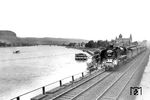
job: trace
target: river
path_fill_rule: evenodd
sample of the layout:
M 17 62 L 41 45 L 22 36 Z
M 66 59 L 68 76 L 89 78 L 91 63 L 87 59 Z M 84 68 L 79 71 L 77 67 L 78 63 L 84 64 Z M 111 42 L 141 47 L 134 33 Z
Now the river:
M 29 47 L 16 47 L 4 48 L 0 48 L 0 100 L 8 100 L 19 95 L 45 85 L 61 79 L 68 76 L 81 72 L 86 70 L 86 62 L 76 62 L 74 59 L 75 53 L 77 53 L 82 52 L 82 51 L 75 49 L 67 48 L 59 46 L 33 46 Z M 14 53 L 12 52 L 16 50 L 20 50 L 20 53 L 16 54 L 12 54 Z

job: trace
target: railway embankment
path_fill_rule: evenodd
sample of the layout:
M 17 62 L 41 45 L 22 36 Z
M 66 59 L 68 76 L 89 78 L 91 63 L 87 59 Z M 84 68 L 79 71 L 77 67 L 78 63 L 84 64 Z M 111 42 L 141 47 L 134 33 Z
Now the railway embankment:
M 140 82 L 146 65 L 147 65 L 149 57 L 150 51 L 148 50 L 147 50 L 134 57 L 127 60 L 127 63 L 121 64 L 119 68 L 117 70 L 113 71 L 107 71 L 99 70 L 90 75 L 84 76 L 80 79 L 72 82 L 70 84 L 64 85 L 60 88 L 52 90 L 45 92 L 45 94 L 34 97 L 30 100 L 134 100 L 136 95 L 131 95 L 130 92 L 131 87 L 138 87 Z
M 143 74 L 146 66 L 147 66 L 149 59 L 150 52 L 149 49 L 148 49 L 145 55 L 145 59 L 144 57 L 140 60 L 142 61 L 141 65 L 137 70 L 131 79 L 131 81 L 129 81 L 129 82 L 126 86 L 126 87 L 119 97 L 121 99 L 126 98 L 126 100 L 135 100 L 136 96 L 139 95 L 143 95 L 142 94 L 143 91 L 140 92 L 142 93 L 139 93 L 136 95 L 130 95 L 129 90 L 130 92 L 130 87 L 139 87 Z M 137 63 L 138 64 L 141 62 Z
M 93 74 L 93 77 L 88 79 L 89 80 L 85 79 L 87 81 L 82 80 L 77 84 L 75 84 L 71 85 L 69 89 L 63 90 L 63 92 L 59 91 L 57 93 L 59 94 L 54 96 L 50 95 L 43 99 L 44 100 L 50 100 L 48 99 L 55 100 L 60 100 L 58 99 L 65 100 L 109 100 L 107 99 L 116 100 L 116 99 L 123 100 L 133 100 L 135 99 L 135 95 L 131 95 L 130 92 L 130 88 L 133 87 L 138 87 L 139 84 L 141 80 L 142 75 L 149 58 L 149 52 L 148 50 L 144 52 L 135 57 L 134 58 L 133 60 L 131 59 L 129 59 L 129 63 L 124 64 L 114 72 L 100 72 L 96 75 L 97 74 Z M 34 100 L 40 100 L 38 99 L 31 99 Z

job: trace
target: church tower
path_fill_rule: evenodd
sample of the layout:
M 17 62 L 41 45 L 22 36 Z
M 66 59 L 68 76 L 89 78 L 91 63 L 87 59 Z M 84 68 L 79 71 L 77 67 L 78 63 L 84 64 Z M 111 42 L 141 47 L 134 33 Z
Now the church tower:
M 122 38 L 122 34 L 121 35 L 120 33 L 119 38 Z
M 132 43 L 132 34 L 130 34 L 130 40 Z
M 119 39 L 117 38 L 116 36 L 115 40 Z

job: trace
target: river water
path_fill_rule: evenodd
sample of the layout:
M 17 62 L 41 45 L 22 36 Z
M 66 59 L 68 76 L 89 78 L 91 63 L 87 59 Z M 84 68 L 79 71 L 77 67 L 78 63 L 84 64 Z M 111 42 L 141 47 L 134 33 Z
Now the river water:
M 86 70 L 86 62 L 76 62 L 74 59 L 75 53 L 83 52 L 75 49 L 71 49 L 59 46 L 34 46 L 32 47 L 18 47 L 4 48 L 0 48 L 0 100 L 8 100 L 19 95 L 45 85 L 61 79 L 68 76 L 81 72 Z M 20 50 L 22 52 L 18 54 L 13 54 L 12 52 L 16 50 Z

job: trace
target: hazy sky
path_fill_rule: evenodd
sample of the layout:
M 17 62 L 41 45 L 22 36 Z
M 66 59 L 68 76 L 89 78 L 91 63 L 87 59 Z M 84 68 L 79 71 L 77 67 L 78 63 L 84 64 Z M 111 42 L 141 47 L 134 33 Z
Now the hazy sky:
M 18 37 L 51 37 L 74 38 L 79 38 L 93 40 L 97 40 L 101 39 L 103 40 L 107 39 L 109 40 L 118 36 L 121 32 L 124 37 L 129 37 L 130 34 L 132 34 L 134 40 L 141 40 L 145 39 L 149 40 L 150 34 L 150 0 L 0 0 L 0 30 L 11 30 L 17 33 Z

